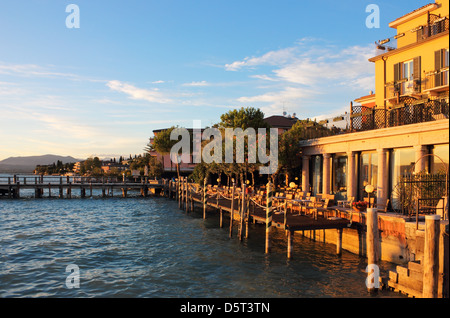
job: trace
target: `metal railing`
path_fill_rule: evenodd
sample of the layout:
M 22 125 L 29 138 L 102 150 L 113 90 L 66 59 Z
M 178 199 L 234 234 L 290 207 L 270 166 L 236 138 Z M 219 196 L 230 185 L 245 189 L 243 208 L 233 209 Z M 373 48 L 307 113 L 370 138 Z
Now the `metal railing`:
M 444 99 L 437 99 L 435 100 L 428 99 L 424 100 L 417 100 L 413 102 L 403 103 L 392 109 L 376 108 L 370 108 L 362 106 L 353 106 L 351 114 L 351 131 L 362 131 L 392 127 L 438 120 L 438 119 L 449 118 L 449 109 L 448 100 Z

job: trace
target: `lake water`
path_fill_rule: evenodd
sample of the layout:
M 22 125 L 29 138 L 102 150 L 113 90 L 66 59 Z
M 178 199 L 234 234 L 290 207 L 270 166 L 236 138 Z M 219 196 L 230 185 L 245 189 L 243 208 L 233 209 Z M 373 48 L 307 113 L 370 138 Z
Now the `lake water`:
M 168 298 L 191 297 L 297 298 L 302 297 L 373 297 L 366 292 L 366 259 L 345 251 L 337 257 L 335 245 L 312 241 L 299 235 L 294 240 L 293 260 L 286 259 L 286 239 L 282 231 L 274 231 L 271 239 L 272 249 L 269 255 L 264 254 L 264 226 L 250 225 L 250 238 L 241 242 L 235 235 L 230 239 L 228 217 L 224 217 L 224 227 L 220 229 L 218 216 L 210 213 L 205 221 L 200 211 L 187 214 L 179 209 L 176 201 L 165 198 L 118 197 L 104 198 L 99 197 L 64 199 L 50 198 L 34 199 L 30 190 L 30 197 L 26 198 L 26 192 L 21 192 L 22 198 L 18 200 L 0 199 L 0 297 L 164 297 Z M 77 273 L 66 272 L 66 267 L 72 264 L 79 269 L 79 286 L 69 285 L 77 281 L 69 279 L 67 286 L 66 278 Z M 401 297 L 398 293 L 382 290 L 375 297 Z M 389 263 L 380 263 L 382 275 L 395 266 Z

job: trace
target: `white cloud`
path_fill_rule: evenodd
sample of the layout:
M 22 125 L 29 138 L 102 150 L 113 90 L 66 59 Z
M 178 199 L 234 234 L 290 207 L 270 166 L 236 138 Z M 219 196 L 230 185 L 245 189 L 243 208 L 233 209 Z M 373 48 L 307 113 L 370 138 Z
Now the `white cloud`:
M 158 89 L 149 90 L 147 89 L 138 88 L 132 85 L 115 80 L 111 80 L 106 84 L 111 90 L 119 92 L 124 93 L 129 96 L 129 98 L 136 100 L 143 100 L 151 102 L 159 103 L 163 103 L 163 104 L 171 102 L 171 99 L 167 98 L 164 94 L 158 91 Z
M 207 82 L 205 81 L 195 82 L 196 81 L 189 83 L 184 83 L 183 86 L 194 87 L 201 87 L 207 86 L 211 85 Z
M 265 54 L 260 57 L 253 57 L 251 58 L 247 57 L 242 61 L 236 61 L 230 64 L 225 64 L 225 69 L 229 71 L 236 71 L 245 67 L 254 67 L 260 65 L 279 65 L 288 61 L 292 59 L 295 55 L 295 48 L 288 48 L 275 51 L 271 51 Z
M 349 94 L 347 98 L 349 101 L 359 96 L 351 95 L 360 90 L 363 94 L 374 88 L 374 65 L 367 60 L 376 54 L 373 45 L 345 47 L 340 47 L 318 40 L 309 39 L 305 41 L 299 41 L 293 47 L 269 52 L 259 57 L 249 57 L 225 65 L 225 69 L 229 71 L 254 72 L 254 70 L 264 70 L 267 74 L 261 73 L 257 75 L 250 74 L 249 77 L 260 80 L 265 80 L 268 84 L 264 87 L 265 91 L 261 94 L 250 96 L 242 96 L 236 100 L 241 103 L 261 103 L 260 108 L 270 111 L 278 108 L 278 114 L 286 102 L 298 110 L 315 111 L 306 108 L 305 98 L 312 102 L 319 99 L 329 99 L 326 104 L 333 102 L 337 93 L 342 95 L 345 91 Z

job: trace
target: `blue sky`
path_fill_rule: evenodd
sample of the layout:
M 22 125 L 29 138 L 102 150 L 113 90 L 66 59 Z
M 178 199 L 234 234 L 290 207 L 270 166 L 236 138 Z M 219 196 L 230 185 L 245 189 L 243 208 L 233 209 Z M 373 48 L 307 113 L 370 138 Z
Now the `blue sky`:
M 173 126 L 192 127 L 193 120 L 201 120 L 203 127 L 220 121 L 220 115 L 232 109 L 249 106 L 260 108 L 267 116 L 280 115 L 285 111 L 300 118 L 329 117 L 349 110 L 349 102 L 374 90 L 374 65 L 366 60 L 376 54 L 374 42 L 394 35 L 396 31 L 388 27 L 389 22 L 432 1 L 413 1 L 409 0 L 379 1 L 345 0 L 335 1 L 269 0 L 164 0 L 152 1 L 136 0 L 126 1 L 44 0 L 34 1 L 0 0 L 0 160 L 13 156 L 55 154 L 86 158 L 92 155 L 107 157 L 142 153 L 153 130 Z M 66 6 L 73 3 L 80 8 L 80 28 L 66 28 Z M 380 10 L 380 28 L 366 28 L 366 6 L 376 3 Z

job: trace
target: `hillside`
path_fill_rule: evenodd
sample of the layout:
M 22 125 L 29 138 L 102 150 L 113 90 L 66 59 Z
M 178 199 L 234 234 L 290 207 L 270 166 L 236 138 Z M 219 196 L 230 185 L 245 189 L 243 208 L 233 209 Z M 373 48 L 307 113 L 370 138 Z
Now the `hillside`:
M 71 163 L 76 162 L 81 160 L 68 156 L 63 156 L 47 154 L 48 155 L 36 156 L 14 157 L 10 157 L 1 161 L 0 162 L 0 172 L 5 172 L 10 173 L 14 172 L 21 173 L 31 173 L 37 165 L 48 165 L 58 161 L 59 159 L 63 163 Z

